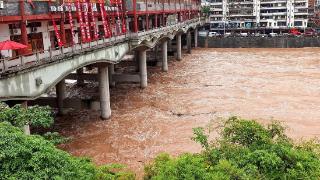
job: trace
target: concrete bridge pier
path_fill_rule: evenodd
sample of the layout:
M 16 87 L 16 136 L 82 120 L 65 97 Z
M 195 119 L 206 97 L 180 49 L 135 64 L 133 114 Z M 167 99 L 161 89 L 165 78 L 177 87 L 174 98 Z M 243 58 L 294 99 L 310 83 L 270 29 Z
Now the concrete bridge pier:
M 199 29 L 195 28 L 194 33 L 194 47 L 197 48 L 198 46 L 198 30 Z
M 177 51 L 177 60 L 179 60 L 179 62 L 182 58 L 182 54 L 181 47 L 182 49 L 181 44 L 181 34 L 177 34 L 176 37 L 176 43 L 177 49 L 176 47 Z
M 154 48 L 154 53 L 155 61 L 158 61 L 158 48 L 157 44 Z
M 58 115 L 65 115 L 66 113 L 64 109 L 63 102 L 66 97 L 66 88 L 65 79 L 62 79 L 56 86 L 56 91 L 57 103 L 58 111 Z
M 116 87 L 115 86 L 115 82 L 112 77 L 115 72 L 114 67 L 115 69 L 115 65 L 114 64 L 110 64 L 108 67 L 108 71 L 109 75 L 108 73 L 110 86 L 112 88 Z
M 167 72 L 168 71 L 168 67 L 167 54 L 168 54 L 167 47 L 168 41 L 164 41 L 162 44 L 162 59 L 163 57 L 162 66 L 162 70 L 163 72 Z
M 26 135 L 30 135 L 31 134 L 30 131 L 30 126 L 31 125 L 28 124 L 24 125 L 23 130 L 23 131 Z M 28 108 L 28 103 L 27 105 L 28 102 L 27 101 L 23 101 L 21 104 L 23 108 Z
M 101 119 L 105 120 L 110 118 L 111 116 L 110 97 L 109 86 L 108 67 L 106 63 L 100 63 L 98 67 L 99 86 L 100 102 L 101 115 Z
M 190 29 L 187 33 L 187 53 L 190 54 L 191 54 L 191 40 L 192 42 L 191 36 L 191 32 Z
M 81 76 L 83 73 L 84 68 L 80 68 L 76 70 L 77 76 L 77 85 L 79 86 L 83 86 L 84 85 L 84 81 Z
M 167 49 L 169 50 L 167 51 L 172 51 L 172 40 L 170 40 L 172 39 L 168 40 L 168 46 L 167 44 L 168 48 Z
M 159 50 L 158 45 L 155 45 L 154 50 L 154 59 L 156 62 L 156 66 L 157 66 L 161 67 L 162 65 L 162 60 L 158 58 L 158 52 Z M 161 51 L 161 48 L 160 49 Z
M 139 72 L 139 51 L 134 51 L 134 55 L 135 67 L 135 71 L 138 72 Z
M 139 53 L 139 62 L 140 78 L 140 87 L 142 88 L 146 88 L 147 86 L 147 69 L 146 54 L 146 50 L 140 50 L 138 51 Z

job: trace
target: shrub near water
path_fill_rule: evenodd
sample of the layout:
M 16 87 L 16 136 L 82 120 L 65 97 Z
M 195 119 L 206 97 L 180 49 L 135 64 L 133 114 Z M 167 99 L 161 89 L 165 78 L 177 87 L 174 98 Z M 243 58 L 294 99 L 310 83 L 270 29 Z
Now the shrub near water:
M 145 167 L 145 179 L 240 179 L 320 179 L 320 167 L 319 144 L 310 141 L 299 145 L 294 144 L 284 133 L 284 128 L 278 123 L 273 123 L 265 127 L 255 121 L 242 119 L 233 116 L 226 121 L 222 130 L 220 139 L 211 143 L 208 142 L 208 135 L 205 134 L 203 128 L 195 128 L 193 140 L 200 143 L 204 149 L 200 154 L 183 154 L 176 158 L 172 158 L 167 154 L 161 154 L 149 165 Z
M 129 180 L 134 179 L 135 175 L 130 172 L 123 171 L 124 166 L 116 164 L 101 166 L 95 166 L 88 158 L 80 158 L 72 156 L 64 151 L 57 149 L 54 145 L 66 142 L 67 139 L 54 132 L 46 132 L 43 136 L 37 135 L 25 135 L 22 131 L 21 127 L 28 124 L 34 127 L 50 127 L 53 123 L 53 119 L 50 107 L 35 106 L 24 108 L 20 105 L 17 105 L 10 107 L 0 102 L 0 179 L 78 179 L 91 180 L 89 179 L 108 180 L 118 179 Z
M 0 122 L 10 122 L 13 126 L 18 127 L 22 127 L 27 124 L 28 124 L 35 127 L 43 127 L 47 128 L 51 126 L 52 125 L 54 121 L 52 116 L 51 109 L 47 106 L 31 106 L 27 108 L 23 108 L 21 104 L 18 104 L 12 107 L 10 107 L 5 104 L 1 102 L 0 103 Z
M 2 122 L 0 125 L 0 179 L 83 179 L 87 180 L 94 179 L 134 179 L 134 174 L 120 171 L 124 167 L 119 165 L 112 165 L 97 167 L 88 159 L 74 157 L 63 151 L 56 148 L 52 142 L 46 140 L 42 137 L 38 135 L 26 135 L 18 128 L 14 127 L 7 122 Z

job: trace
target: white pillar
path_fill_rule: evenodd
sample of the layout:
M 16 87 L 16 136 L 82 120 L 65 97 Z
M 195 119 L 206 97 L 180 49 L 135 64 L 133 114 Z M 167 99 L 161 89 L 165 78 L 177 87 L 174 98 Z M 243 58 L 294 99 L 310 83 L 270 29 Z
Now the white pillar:
M 115 65 L 113 64 L 109 64 L 108 69 L 109 75 L 109 79 L 110 87 L 115 87 L 115 81 L 113 81 L 112 75 L 113 75 L 115 71 L 114 70 Z
M 154 48 L 154 54 L 156 63 L 156 67 L 157 66 L 161 67 L 162 65 L 162 60 L 158 58 L 158 46 L 157 44 Z
M 167 46 L 168 42 L 166 41 L 165 40 L 162 44 L 162 54 L 163 58 L 162 67 L 162 71 L 167 72 L 168 70 L 167 54 Z
M 108 69 L 107 64 L 100 64 L 98 68 L 99 86 L 100 100 L 101 118 L 104 120 L 109 119 L 111 116 L 110 97 L 109 86 Z
M 28 124 L 24 125 L 23 130 L 23 131 L 26 135 L 30 135 L 31 134 L 30 131 L 30 126 L 31 125 Z M 22 104 L 22 108 L 28 108 L 27 101 L 23 101 L 25 102 L 22 102 L 21 106 Z
M 187 33 L 187 51 L 190 55 L 191 53 L 191 33 L 189 30 Z
M 139 53 L 139 62 L 140 78 L 140 87 L 142 88 L 146 88 L 147 86 L 147 71 L 146 54 L 146 50 L 140 50 Z
M 31 134 L 30 131 L 30 125 L 28 124 L 26 125 L 24 125 L 23 130 L 23 131 L 26 135 L 30 135 Z
M 65 79 L 62 79 L 56 86 L 56 94 L 57 100 L 58 114 L 60 115 L 64 115 L 66 114 L 64 110 L 63 103 L 63 102 L 66 97 L 66 90 Z
M 176 47 L 177 51 L 177 60 L 181 60 L 182 59 L 182 55 L 181 52 L 182 54 L 181 49 L 181 34 L 177 34 L 176 37 L 176 43 L 177 49 Z
M 197 27 L 194 31 L 194 45 L 196 49 L 198 46 L 198 30 Z

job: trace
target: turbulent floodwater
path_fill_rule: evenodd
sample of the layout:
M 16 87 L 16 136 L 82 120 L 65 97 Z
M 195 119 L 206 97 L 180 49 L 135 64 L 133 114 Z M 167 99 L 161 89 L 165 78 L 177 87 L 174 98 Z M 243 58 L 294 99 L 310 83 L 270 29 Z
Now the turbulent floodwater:
M 217 123 L 218 119 L 235 115 L 247 118 L 253 118 L 263 122 L 270 122 L 273 118 L 281 121 L 289 128 L 287 134 L 295 139 L 316 137 L 320 135 L 320 48 L 306 48 L 302 49 L 194 49 L 191 56 L 185 54 L 182 61 L 169 61 L 169 73 L 162 73 L 159 67 L 150 67 L 148 73 L 149 87 L 141 91 L 138 85 L 122 84 L 111 90 L 112 119 L 105 121 L 99 120 L 99 113 L 87 110 L 79 112 L 72 112 L 70 115 L 57 120 L 57 129 L 64 135 L 72 138 L 71 142 L 61 147 L 76 156 L 90 156 L 97 164 L 112 163 L 125 163 L 141 177 L 143 170 L 143 165 L 149 161 L 161 152 L 167 152 L 173 155 L 177 155 L 186 152 L 199 152 L 201 147 L 190 139 L 193 127 L 204 126 Z M 90 92 L 97 92 L 98 89 L 90 88 Z

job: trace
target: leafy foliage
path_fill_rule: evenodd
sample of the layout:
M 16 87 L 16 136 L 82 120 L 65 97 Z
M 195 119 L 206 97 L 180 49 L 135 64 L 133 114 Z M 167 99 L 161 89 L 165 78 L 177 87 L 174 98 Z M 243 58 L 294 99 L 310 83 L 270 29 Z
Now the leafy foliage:
M 11 108 L 6 105 L 5 104 L 0 102 L 0 122 L 9 122 L 14 126 L 18 127 L 22 127 L 27 124 L 31 125 L 35 127 L 50 127 L 53 123 L 54 122 L 51 111 L 50 107 L 46 106 L 45 107 L 39 106 L 31 106 L 27 108 L 22 107 L 22 105 L 18 104 L 12 107 Z
M 267 126 L 262 125 L 253 120 L 247 120 L 236 117 L 231 117 L 225 122 L 219 139 L 213 142 L 208 142 L 208 135 L 204 133 L 204 128 L 195 128 L 193 140 L 200 143 L 204 149 L 200 154 L 184 154 L 176 158 L 172 158 L 167 154 L 161 154 L 150 164 L 145 167 L 145 179 L 234 179 L 320 179 L 320 150 L 319 145 L 314 141 L 305 142 L 297 145 L 289 138 L 284 133 L 285 128 L 277 122 L 273 122 Z
M 122 171 L 123 166 L 110 166 L 96 167 L 89 159 L 83 158 L 76 158 L 63 151 L 56 148 L 51 142 L 46 140 L 42 137 L 37 135 L 26 135 L 18 128 L 13 126 L 7 122 L 1 122 L 0 127 L 0 179 L 129 179 L 135 179 L 134 174 Z
M 64 144 L 62 143 L 67 143 L 69 140 L 70 139 L 62 136 L 57 132 L 48 132 L 42 135 L 45 139 L 49 141 L 55 145 Z
M 193 130 L 193 134 L 194 132 L 195 137 L 192 137 L 192 141 L 193 140 L 196 142 L 200 143 L 203 148 L 208 149 L 209 147 L 208 139 L 208 135 L 205 135 L 204 132 L 204 128 L 200 127 L 195 128 Z
M 210 6 L 202 6 L 201 8 L 201 12 L 205 15 L 203 16 L 209 17 L 210 11 Z

